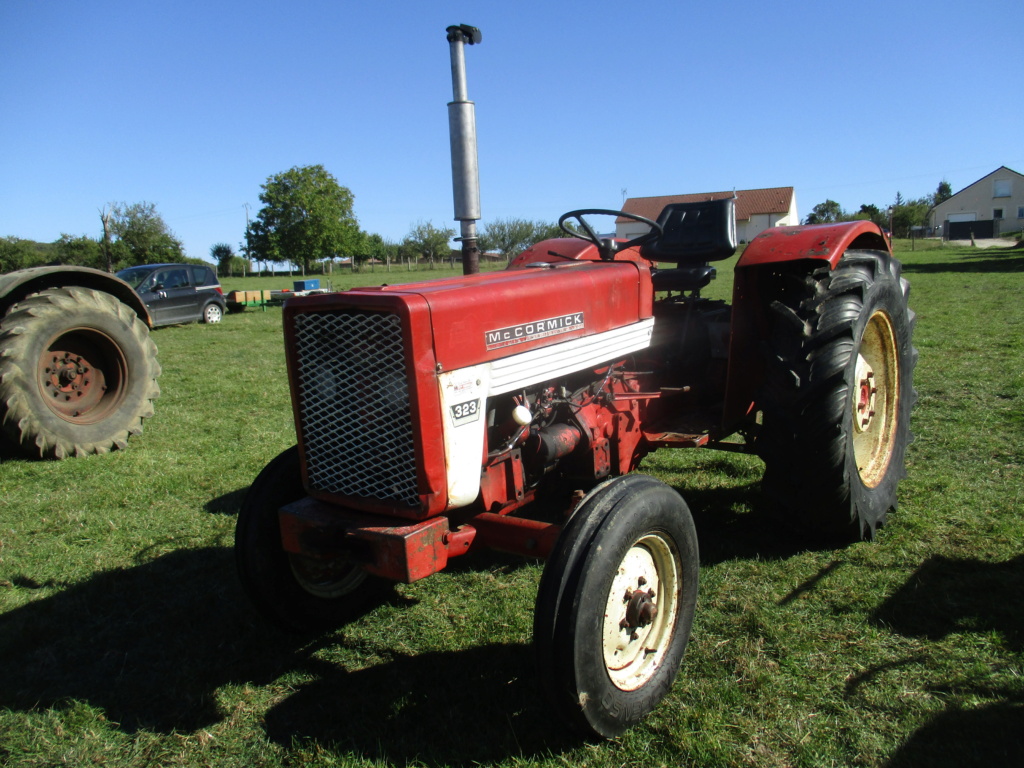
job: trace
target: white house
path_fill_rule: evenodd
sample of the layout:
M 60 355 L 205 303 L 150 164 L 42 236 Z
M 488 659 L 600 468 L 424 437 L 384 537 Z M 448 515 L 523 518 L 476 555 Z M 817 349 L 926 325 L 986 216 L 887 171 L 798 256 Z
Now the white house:
M 656 220 L 665 206 L 674 203 L 698 202 L 736 197 L 737 240 L 741 243 L 748 242 L 761 232 L 772 227 L 800 224 L 793 186 L 773 188 L 662 196 L 630 198 L 625 201 L 622 210 Z M 648 226 L 620 217 L 616 221 L 616 236 L 628 239 L 647 232 Z
M 1024 175 L 1003 166 L 975 182 L 933 208 L 929 214 L 932 231 L 946 239 L 967 239 L 972 236 L 979 238 L 996 237 L 1003 233 L 1021 230 L 1024 226 Z

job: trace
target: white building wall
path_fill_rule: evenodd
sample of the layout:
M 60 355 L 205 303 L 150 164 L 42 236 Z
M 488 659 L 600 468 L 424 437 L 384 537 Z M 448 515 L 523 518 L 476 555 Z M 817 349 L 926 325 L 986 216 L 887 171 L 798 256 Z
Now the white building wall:
M 994 214 L 1001 211 L 1003 216 L 996 222 L 996 233 L 1018 231 L 1024 226 L 1024 176 L 1004 167 L 981 179 L 932 209 L 929 222 L 935 234 L 945 233 L 945 223 L 951 221 L 986 221 L 996 218 Z

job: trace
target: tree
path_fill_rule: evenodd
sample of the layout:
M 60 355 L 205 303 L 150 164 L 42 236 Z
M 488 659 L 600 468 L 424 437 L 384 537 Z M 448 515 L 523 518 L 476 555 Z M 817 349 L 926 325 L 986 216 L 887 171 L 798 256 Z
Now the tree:
M 352 255 L 358 246 L 360 231 L 353 210 L 354 198 L 350 190 L 344 187 L 321 165 L 292 168 L 268 178 L 259 197 L 263 206 L 248 229 L 251 256 L 260 261 L 282 262 L 287 261 L 302 265 L 304 271 L 315 261 L 333 258 L 339 255 Z
M 210 251 L 210 256 L 218 266 L 218 274 L 223 275 L 233 276 L 235 270 L 240 271 L 244 277 L 245 271 L 245 260 L 236 255 L 231 245 L 227 243 L 222 242 L 212 245 Z
M 872 221 L 880 227 L 887 228 L 888 224 L 887 213 L 873 204 L 862 204 L 859 210 L 853 217 L 857 219 Z
M 534 235 L 533 244 L 546 239 L 559 238 L 566 236 L 556 222 L 542 222 L 538 221 L 534 223 Z
M 511 218 L 507 219 L 497 219 L 486 224 L 478 243 L 482 252 L 498 251 L 507 261 L 533 243 L 535 228 L 533 222 L 522 219 Z
M 448 228 L 437 228 L 429 221 L 425 223 L 419 222 L 407 235 L 403 244 L 409 252 L 417 254 L 428 259 L 431 269 L 434 269 L 435 258 L 439 255 L 447 255 L 450 251 L 450 241 L 455 235 L 454 229 Z
M 556 224 L 537 221 L 529 221 L 522 219 L 512 218 L 508 219 L 498 219 L 488 223 L 479 239 L 480 251 L 498 251 L 507 261 L 530 246 L 541 240 L 562 235 Z
M 826 201 L 815 206 L 805 219 L 804 223 L 809 225 L 816 224 L 832 223 L 842 221 L 846 218 L 846 214 L 838 203 L 828 198 Z
M 0 238 L 0 273 L 5 273 L 37 265 L 37 261 L 29 242 L 13 236 Z
M 360 250 L 360 254 L 357 258 L 359 265 L 369 261 L 372 270 L 374 263 L 385 262 L 390 270 L 390 264 L 395 252 L 395 246 L 384 239 L 381 235 L 374 233 L 363 233 L 362 246 Z
M 902 196 L 898 195 L 899 204 L 893 206 L 891 214 L 892 228 L 892 236 L 905 238 L 910 236 L 912 228 L 925 225 L 930 210 L 932 206 L 933 196 L 922 197 L 916 200 L 903 201 Z
M 106 259 L 103 253 L 100 242 L 87 236 L 80 236 L 76 237 L 62 233 L 61 238 L 54 243 L 60 264 L 91 267 L 104 270 L 107 266 Z
M 932 203 L 933 207 L 938 205 L 953 196 L 952 189 L 950 183 L 944 179 L 938 184 L 937 189 L 933 196 Z
M 112 234 L 116 239 L 110 244 L 110 251 L 107 257 L 110 268 L 156 263 L 184 263 L 185 257 L 182 243 L 169 229 L 152 203 L 142 202 L 130 205 L 123 203 L 111 205 L 108 221 L 105 213 L 100 216 L 104 219 L 105 237 Z

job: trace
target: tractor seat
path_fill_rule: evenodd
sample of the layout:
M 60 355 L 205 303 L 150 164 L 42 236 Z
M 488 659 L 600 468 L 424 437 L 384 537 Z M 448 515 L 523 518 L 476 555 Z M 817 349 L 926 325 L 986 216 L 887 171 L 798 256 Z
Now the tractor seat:
M 707 285 L 714 278 L 716 271 L 708 262 L 729 258 L 736 251 L 735 197 L 727 199 L 668 204 L 657 219 L 663 230 L 663 235 L 641 247 L 641 253 L 645 258 L 659 263 L 674 262 L 676 266 L 659 269 L 652 275 L 655 291 L 697 291 Z
M 708 264 L 690 267 L 680 267 L 668 269 L 658 269 L 651 274 L 654 291 L 667 291 L 688 292 L 697 291 L 707 286 L 716 275 L 716 269 Z

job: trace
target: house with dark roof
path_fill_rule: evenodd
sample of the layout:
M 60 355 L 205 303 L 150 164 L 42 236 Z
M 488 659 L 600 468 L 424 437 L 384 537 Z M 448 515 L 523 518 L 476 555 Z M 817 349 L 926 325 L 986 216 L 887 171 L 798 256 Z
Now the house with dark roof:
M 1024 228 L 1024 175 L 1003 166 L 983 177 L 934 207 L 929 213 L 930 225 L 934 233 L 948 239 L 991 238 Z
M 798 225 L 800 221 L 793 187 L 772 188 L 661 196 L 629 198 L 625 202 L 621 210 L 656 220 L 665 206 L 674 203 L 698 202 L 736 197 L 737 240 L 741 243 L 748 242 L 761 232 L 772 227 L 792 225 Z M 628 239 L 647 232 L 648 226 L 620 217 L 616 221 L 616 236 Z

